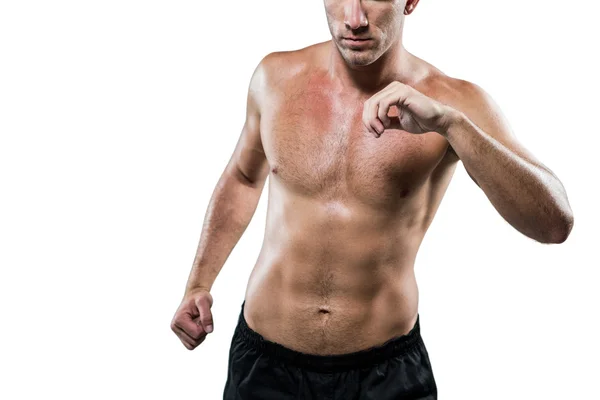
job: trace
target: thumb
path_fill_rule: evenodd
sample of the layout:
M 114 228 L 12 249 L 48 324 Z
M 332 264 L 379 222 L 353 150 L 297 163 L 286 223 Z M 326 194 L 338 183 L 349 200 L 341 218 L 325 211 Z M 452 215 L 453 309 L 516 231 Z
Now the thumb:
M 213 320 L 211 310 L 210 311 L 211 306 L 210 302 L 207 296 L 199 296 L 195 301 L 196 306 L 199 312 L 199 321 L 203 328 L 207 333 L 211 333 L 213 330 Z

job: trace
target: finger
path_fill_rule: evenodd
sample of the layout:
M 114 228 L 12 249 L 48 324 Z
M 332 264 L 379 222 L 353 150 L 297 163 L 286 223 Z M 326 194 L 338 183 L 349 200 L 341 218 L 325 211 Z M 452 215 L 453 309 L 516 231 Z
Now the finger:
M 385 125 L 388 119 L 387 114 L 389 110 L 389 105 L 395 102 L 390 100 L 387 105 L 382 103 L 382 100 L 396 97 L 395 93 L 404 85 L 396 81 L 394 81 L 366 101 L 363 111 L 363 124 L 378 136 L 382 133 L 385 128 Z
M 363 124 L 367 129 L 369 132 L 376 135 L 376 134 L 370 124 L 369 110 L 372 106 L 371 104 L 371 100 L 369 99 L 364 102 L 363 109 L 362 120 Z
M 398 96 L 397 92 L 391 92 L 393 93 L 388 93 L 385 97 L 381 98 L 379 102 L 378 113 L 378 118 L 382 123 L 385 128 L 389 128 L 391 121 L 388 115 L 391 106 L 396 104 Z
M 207 334 L 202 330 L 204 329 L 192 320 L 191 323 L 183 321 L 176 321 L 174 324 L 174 330 L 182 332 L 191 342 L 195 342 Z M 191 324 L 191 327 L 187 326 Z
M 367 128 L 370 132 L 378 136 L 380 135 L 384 128 L 382 122 L 378 119 L 377 115 L 379 106 L 376 98 L 371 98 L 365 102 L 363 109 L 363 123 Z
M 195 347 L 202 343 L 206 338 L 207 336 L 206 332 L 202 332 L 198 338 L 195 338 L 189 335 L 182 329 L 178 327 L 176 328 L 179 328 L 182 335 L 186 335 L 185 337 L 190 344 Z
M 412 87 L 402 84 L 398 84 L 392 92 L 388 92 L 384 97 L 385 101 L 389 101 L 389 105 L 396 105 L 398 108 L 405 104 L 415 96 L 415 94 Z
M 182 330 L 193 339 L 196 340 L 202 337 L 206 333 L 202 325 L 194 321 L 189 314 L 185 313 L 173 323 Z
M 196 301 L 196 305 L 198 309 L 200 315 L 199 320 L 202 326 L 207 333 L 211 333 L 213 330 L 213 324 L 214 326 L 212 314 L 210 309 L 211 305 L 208 298 L 204 296 L 200 296 Z
M 407 85 L 402 85 L 402 86 L 398 88 L 397 92 L 398 96 L 396 101 L 399 106 L 404 104 L 407 103 L 407 100 L 414 100 L 415 97 L 418 92 L 412 87 Z
M 196 346 L 195 341 L 180 328 L 174 325 L 173 330 L 177 335 L 180 340 L 188 350 L 193 350 Z

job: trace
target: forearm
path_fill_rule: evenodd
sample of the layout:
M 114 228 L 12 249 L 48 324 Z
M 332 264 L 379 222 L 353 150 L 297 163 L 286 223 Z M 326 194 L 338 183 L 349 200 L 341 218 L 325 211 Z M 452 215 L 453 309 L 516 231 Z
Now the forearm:
M 210 290 L 222 267 L 249 224 L 258 204 L 264 185 L 264 181 L 257 183 L 250 182 L 240 173 L 234 167 L 225 171 L 216 186 L 207 209 L 197 250 L 186 287 L 186 292 L 196 288 L 203 288 Z
M 464 167 L 475 180 L 494 206 L 504 219 L 523 234 L 542 243 L 561 243 L 569 235 L 573 222 L 572 214 L 563 185 L 552 172 L 524 159 L 483 131 L 471 121 L 462 112 L 455 112 L 446 128 L 442 134 L 448 141 L 463 163 Z

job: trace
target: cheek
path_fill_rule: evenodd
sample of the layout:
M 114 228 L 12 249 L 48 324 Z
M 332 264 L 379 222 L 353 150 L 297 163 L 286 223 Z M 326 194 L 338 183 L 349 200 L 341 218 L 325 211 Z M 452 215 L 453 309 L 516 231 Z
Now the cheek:
M 377 33 L 383 43 L 388 43 L 394 40 L 394 39 L 400 31 L 400 27 L 393 23 L 393 21 L 382 21 L 380 25 L 378 25 L 377 29 Z
M 384 10 L 379 10 L 375 23 L 384 31 L 389 32 L 397 31 L 401 27 L 402 23 L 402 14 L 399 15 L 399 9 L 393 7 L 389 7 Z
M 325 11 L 327 15 L 328 19 L 330 19 L 332 23 L 333 22 L 341 18 L 343 18 L 343 8 L 339 1 L 335 1 L 331 2 L 326 2 L 325 5 Z

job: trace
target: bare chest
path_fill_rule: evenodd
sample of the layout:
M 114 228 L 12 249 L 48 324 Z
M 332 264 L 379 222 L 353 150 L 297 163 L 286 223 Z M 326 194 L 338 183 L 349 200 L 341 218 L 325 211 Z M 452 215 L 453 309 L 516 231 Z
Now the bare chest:
M 271 179 L 276 179 L 289 190 L 311 196 L 327 199 L 351 195 L 362 201 L 379 205 L 406 197 L 424 184 L 446 152 L 447 141 L 437 133 L 414 134 L 401 130 L 388 129 L 378 138 L 369 132 L 362 122 L 364 99 L 337 94 L 322 87 L 310 85 L 282 93 L 273 94 L 261 116 L 261 133 L 264 150 L 271 167 Z

